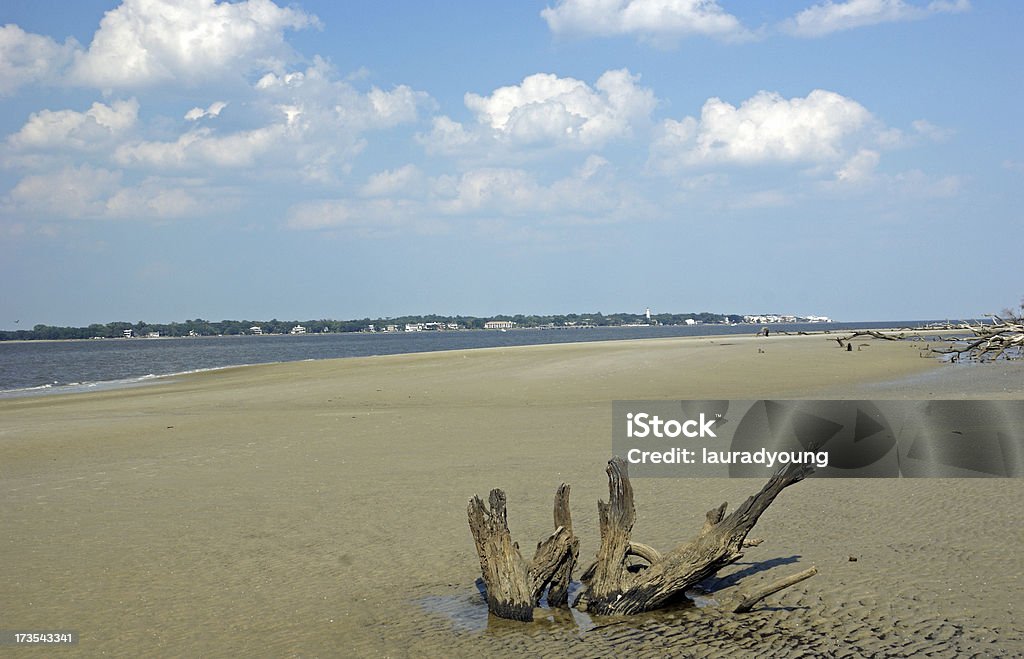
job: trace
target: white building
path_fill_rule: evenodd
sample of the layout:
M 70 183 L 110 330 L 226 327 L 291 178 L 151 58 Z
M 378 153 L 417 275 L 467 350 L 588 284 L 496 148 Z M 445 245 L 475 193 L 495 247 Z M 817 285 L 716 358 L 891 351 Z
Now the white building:
M 290 334 L 297 335 L 301 334 L 305 334 L 307 330 L 304 326 L 296 325 L 290 330 Z
M 259 326 L 253 326 L 249 328 L 250 333 L 254 335 L 262 335 L 263 331 L 261 327 Z
M 517 324 L 513 321 L 505 321 L 493 320 L 491 321 L 487 321 L 484 325 L 484 329 L 513 329 Z

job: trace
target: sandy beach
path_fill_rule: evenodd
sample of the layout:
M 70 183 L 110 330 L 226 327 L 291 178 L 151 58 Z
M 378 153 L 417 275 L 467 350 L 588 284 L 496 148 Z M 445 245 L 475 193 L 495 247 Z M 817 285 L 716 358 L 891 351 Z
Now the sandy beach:
M 1020 656 L 1024 651 L 1024 536 L 1021 529 L 1024 481 L 1018 479 L 808 480 L 785 491 L 754 530 L 767 541 L 719 576 L 742 574 L 748 587 L 816 564 L 821 574 L 780 594 L 743 617 L 708 606 L 611 619 L 549 611 L 530 625 L 490 619 L 475 583 L 480 571 L 464 511 L 468 498 L 499 486 L 508 492 L 511 534 L 527 549 L 551 530 L 551 497 L 561 481 L 572 484 L 572 511 L 585 562 L 597 551 L 597 499 L 607 497 L 604 467 L 611 454 L 611 401 L 624 399 L 933 398 L 1024 399 L 1024 364 L 952 365 L 921 357 L 916 343 L 872 341 L 850 353 L 821 335 L 663 339 L 487 349 L 254 366 L 183 376 L 158 385 L 95 393 L 0 400 L 0 630 L 77 630 L 79 645 L 53 651 L 95 656 L 699 656 L 830 655 Z M 637 539 L 665 550 L 694 535 L 708 509 L 726 500 L 735 505 L 761 486 L 753 480 L 636 479 Z M 26 650 L 1 647 L 3 656 L 26 656 Z

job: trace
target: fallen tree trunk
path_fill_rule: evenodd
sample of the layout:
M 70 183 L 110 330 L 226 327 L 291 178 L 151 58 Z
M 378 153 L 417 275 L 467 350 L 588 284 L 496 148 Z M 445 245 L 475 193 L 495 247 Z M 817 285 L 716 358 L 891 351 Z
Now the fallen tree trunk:
M 992 324 L 964 324 L 959 328 L 968 330 L 974 334 L 975 338 L 966 342 L 962 339 L 953 339 L 958 345 L 945 349 L 931 349 L 937 353 L 951 355 L 954 361 L 961 359 L 966 355 L 967 359 L 980 362 L 997 360 L 1002 357 L 1010 358 L 1024 356 L 1024 320 L 1014 317 L 1006 320 L 994 315 Z
M 903 333 L 894 336 L 873 330 L 856 331 L 845 337 L 834 337 L 840 347 L 844 347 L 855 338 L 860 337 L 867 337 L 884 340 L 895 341 L 901 340 L 904 336 Z
M 556 492 L 554 511 L 556 530 L 539 544 L 532 561 L 528 564 L 520 553 L 518 544 L 513 542 L 507 525 L 506 494 L 500 489 L 491 490 L 489 499 L 490 509 L 475 495 L 470 501 L 467 512 L 479 559 L 490 612 L 499 617 L 523 621 L 532 621 L 534 611 L 549 584 L 559 605 L 566 603 L 572 570 L 578 555 L 578 540 L 572 531 L 568 505 L 569 486 L 563 483 Z
M 762 489 L 726 517 L 726 503 L 707 513 L 705 524 L 695 540 L 680 545 L 637 573 L 628 570 L 627 557 L 631 552 L 630 536 L 635 516 L 632 488 L 628 478 L 626 463 L 617 457 L 610 461 L 607 470 L 609 481 L 609 503 L 599 502 L 601 543 L 595 566 L 584 575 L 584 588 L 576 607 L 598 614 L 633 614 L 659 608 L 684 595 L 685 591 L 742 557 L 741 550 L 747 535 L 762 514 L 783 489 L 803 479 L 811 471 L 807 465 L 790 464 L 773 475 Z

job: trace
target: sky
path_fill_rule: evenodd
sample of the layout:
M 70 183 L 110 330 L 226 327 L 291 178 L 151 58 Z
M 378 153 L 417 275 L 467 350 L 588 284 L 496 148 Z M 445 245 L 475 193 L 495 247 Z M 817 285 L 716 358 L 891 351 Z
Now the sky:
M 1024 292 L 1024 131 L 1021 126 L 1024 4 L 1010 1 L 886 0 L 743 2 L 724 0 L 560 0 L 500 2 L 388 2 L 156 0 L 4 0 L 0 13 L 0 330 L 124 321 L 168 322 L 189 319 L 343 319 L 437 313 L 449 315 L 683 312 L 815 314 L 846 321 L 965 318 L 1016 306 Z

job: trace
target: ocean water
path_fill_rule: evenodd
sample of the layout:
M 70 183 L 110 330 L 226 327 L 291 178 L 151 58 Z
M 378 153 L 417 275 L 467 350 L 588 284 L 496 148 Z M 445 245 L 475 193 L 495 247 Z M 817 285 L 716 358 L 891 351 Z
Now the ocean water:
M 607 327 L 563 329 L 471 330 L 439 332 L 385 333 L 356 333 L 286 336 L 238 336 L 144 339 L 115 339 L 66 341 L 0 342 L 0 397 L 6 397 L 87 391 L 114 387 L 135 386 L 157 377 L 241 365 L 492 347 L 665 337 L 715 335 L 749 335 L 758 331 L 755 325 L 699 325 L 695 326 Z M 771 326 L 772 332 L 839 331 L 855 328 L 907 327 L 918 326 L 928 321 L 888 321 L 860 323 L 777 324 Z

